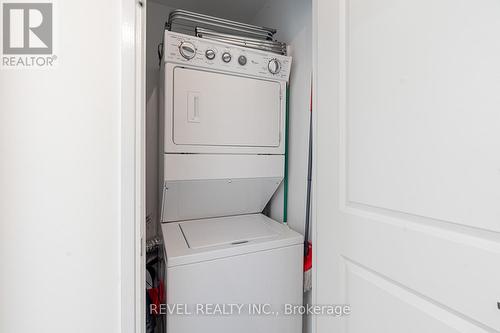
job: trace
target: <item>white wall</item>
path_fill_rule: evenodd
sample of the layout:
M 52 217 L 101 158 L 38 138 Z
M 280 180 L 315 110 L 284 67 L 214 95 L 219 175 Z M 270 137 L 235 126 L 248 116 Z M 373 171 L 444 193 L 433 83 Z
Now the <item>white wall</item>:
M 172 8 L 173 9 L 182 9 L 196 12 L 218 17 L 229 19 L 242 22 L 249 22 L 268 0 L 208 0 L 153 0 L 156 2 Z
M 147 28 L 146 51 L 146 99 L 147 103 L 146 112 L 146 166 L 147 170 L 146 179 L 146 206 L 147 213 L 151 218 L 151 222 L 147 224 L 147 236 L 149 240 L 159 233 L 159 185 L 161 181 L 158 178 L 159 155 L 158 138 L 158 103 L 159 93 L 158 89 L 159 79 L 159 60 L 157 52 L 158 44 L 162 42 L 164 32 L 164 28 L 168 15 L 172 9 L 165 5 L 153 1 L 149 1 L 147 11 Z
M 308 140 L 312 61 L 312 5 L 310 0 L 270 0 L 257 15 L 252 22 L 254 24 L 268 26 L 278 29 L 277 39 L 286 42 L 292 47 L 289 55 L 293 57 L 290 84 L 289 138 L 289 148 L 288 163 L 289 167 L 288 222 L 290 227 L 299 232 L 304 233 L 307 174 Z M 283 202 L 282 197 L 283 185 L 270 206 L 272 218 L 281 219 L 283 212 Z
M 120 332 L 120 133 L 121 66 L 120 57 L 122 36 L 120 11 L 122 2 L 117 0 L 105 1 L 92 0 L 80 1 L 57 1 L 55 37 L 58 41 L 58 67 L 52 70 L 0 70 L 0 305 L 0 332 L 16 333 L 33 332 Z
M 251 23 L 278 28 L 277 39 L 287 42 L 292 47 L 289 55 L 293 56 L 290 84 L 290 104 L 289 108 L 288 175 L 289 188 L 288 195 L 288 223 L 291 228 L 304 234 L 307 178 L 308 144 L 310 99 L 312 64 L 312 4 L 310 0 L 270 0 Z M 283 187 L 282 185 L 269 205 L 271 216 L 276 219 L 281 219 L 283 215 Z M 304 332 L 312 332 L 312 322 L 310 317 L 304 317 Z M 304 303 L 311 303 L 311 292 L 305 294 Z

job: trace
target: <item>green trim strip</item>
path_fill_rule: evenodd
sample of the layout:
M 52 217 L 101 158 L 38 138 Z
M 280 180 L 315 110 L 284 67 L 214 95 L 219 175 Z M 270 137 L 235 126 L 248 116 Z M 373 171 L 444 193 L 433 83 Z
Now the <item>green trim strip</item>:
M 283 209 L 283 223 L 287 224 L 287 219 L 288 197 L 288 149 L 289 127 L 289 103 L 290 89 L 287 83 L 286 92 L 286 105 L 285 118 L 286 116 L 285 123 L 285 151 L 284 160 L 285 158 L 284 165 L 284 188 Z

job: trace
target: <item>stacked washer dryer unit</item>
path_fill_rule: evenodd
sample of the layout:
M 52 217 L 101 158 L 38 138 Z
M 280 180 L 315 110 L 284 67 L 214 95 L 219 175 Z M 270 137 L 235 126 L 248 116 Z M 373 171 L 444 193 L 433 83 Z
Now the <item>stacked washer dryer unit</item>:
M 283 224 L 272 220 L 261 213 L 283 179 L 284 169 L 286 86 L 290 74 L 291 58 L 261 51 L 244 48 L 169 31 L 165 31 L 163 64 L 162 65 L 163 117 L 164 131 L 163 147 L 162 230 L 165 245 L 166 271 L 166 296 L 168 304 L 187 304 L 190 314 L 167 314 L 167 333 L 228 332 L 249 332 L 301 333 L 301 316 L 283 315 L 284 304 L 302 304 L 302 267 L 303 237 Z M 202 304 L 226 305 L 226 315 L 203 313 Z M 241 310 L 234 308 L 228 313 L 230 304 L 242 304 Z

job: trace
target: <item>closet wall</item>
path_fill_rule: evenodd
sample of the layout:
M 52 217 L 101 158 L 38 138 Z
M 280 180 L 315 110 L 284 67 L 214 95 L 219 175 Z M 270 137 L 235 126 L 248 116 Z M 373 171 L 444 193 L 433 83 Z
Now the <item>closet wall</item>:
M 290 47 L 289 55 L 293 57 L 290 85 L 289 108 L 288 175 L 288 223 L 291 228 L 304 234 L 307 170 L 310 97 L 312 65 L 312 5 L 311 0 L 269 0 L 250 23 L 268 26 L 278 29 L 277 38 L 287 43 Z M 283 220 L 283 183 L 269 205 L 271 217 L 277 220 Z
M 290 81 L 289 112 L 288 173 L 288 206 L 287 213 L 289 227 L 304 234 L 307 176 L 308 144 L 312 63 L 312 0 L 270 0 L 259 12 L 251 23 L 259 25 L 270 25 L 278 30 L 277 38 L 286 42 L 290 46 L 289 55 L 293 57 L 292 69 Z M 270 214 L 274 219 L 281 220 L 283 215 L 282 184 L 269 205 Z M 305 316 L 303 321 L 304 333 L 312 332 L 312 322 L 310 317 Z M 304 298 L 304 303 L 311 303 L 311 293 L 307 292 Z
M 152 1 L 148 1 L 147 10 L 147 29 L 146 52 L 146 99 L 147 103 L 146 110 L 146 206 L 147 217 L 146 228 L 147 240 L 157 236 L 160 230 L 159 201 L 159 191 L 160 181 L 158 177 L 159 154 L 158 139 L 159 93 L 158 89 L 159 79 L 159 59 L 157 50 L 158 44 L 162 42 L 165 22 L 172 8 L 162 4 Z

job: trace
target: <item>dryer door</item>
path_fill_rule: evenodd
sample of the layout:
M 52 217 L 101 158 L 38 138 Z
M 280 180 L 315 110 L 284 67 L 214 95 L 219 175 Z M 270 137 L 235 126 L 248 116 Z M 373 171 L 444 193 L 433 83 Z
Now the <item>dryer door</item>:
M 281 130 L 282 126 L 282 86 L 279 82 L 204 71 L 190 68 L 176 67 L 173 74 L 172 129 L 172 139 L 174 144 L 184 146 L 215 147 L 280 147 L 282 138 Z

